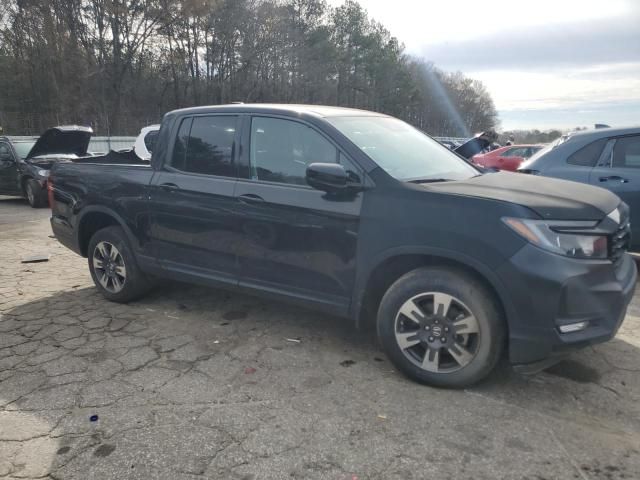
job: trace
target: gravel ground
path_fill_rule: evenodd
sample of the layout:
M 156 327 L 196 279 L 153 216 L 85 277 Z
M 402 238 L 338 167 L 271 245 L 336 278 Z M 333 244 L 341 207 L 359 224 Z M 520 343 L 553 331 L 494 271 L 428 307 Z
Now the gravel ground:
M 534 376 L 520 376 L 504 364 L 482 385 L 462 391 L 437 390 L 410 382 L 392 367 L 377 346 L 371 333 L 359 332 L 340 319 L 253 297 L 175 283 L 166 284 L 143 300 L 124 306 L 104 301 L 93 288 L 85 260 L 62 247 L 50 235 L 47 210 L 32 210 L 23 201 L 0 198 L 0 478 L 101 479 L 410 479 L 639 479 L 640 473 L 640 298 L 636 298 L 616 340 L 582 351 L 548 371 Z M 51 255 L 49 262 L 22 264 L 21 258 L 42 253 Z

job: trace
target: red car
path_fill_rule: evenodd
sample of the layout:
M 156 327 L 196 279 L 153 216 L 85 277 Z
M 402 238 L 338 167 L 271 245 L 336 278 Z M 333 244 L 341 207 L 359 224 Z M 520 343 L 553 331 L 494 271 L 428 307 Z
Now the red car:
M 490 152 L 483 154 L 477 154 L 472 157 L 472 162 L 477 165 L 487 168 L 496 168 L 501 170 L 516 171 L 522 162 L 530 157 L 535 153 L 544 147 L 540 145 L 516 145 L 512 146 L 507 146 L 498 148 Z

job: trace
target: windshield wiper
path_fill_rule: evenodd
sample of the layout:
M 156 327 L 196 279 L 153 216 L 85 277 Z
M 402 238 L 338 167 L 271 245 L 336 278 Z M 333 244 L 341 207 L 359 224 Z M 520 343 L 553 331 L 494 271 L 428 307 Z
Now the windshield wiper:
M 430 178 L 426 179 L 412 179 L 407 181 L 410 183 L 414 183 L 418 184 L 427 183 L 431 183 L 444 182 L 453 181 L 453 180 L 445 178 Z

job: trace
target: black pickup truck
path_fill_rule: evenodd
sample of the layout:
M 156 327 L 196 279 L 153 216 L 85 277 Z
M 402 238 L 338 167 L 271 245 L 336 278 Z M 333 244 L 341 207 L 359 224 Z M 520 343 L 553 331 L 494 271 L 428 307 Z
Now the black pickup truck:
M 482 172 L 423 133 L 396 119 L 376 113 L 331 107 L 279 105 L 232 105 L 186 109 L 170 112 L 164 117 L 150 165 L 109 164 L 104 159 L 54 165 L 49 180 L 52 228 L 59 241 L 86 258 L 97 289 L 108 299 L 126 303 L 146 293 L 158 276 L 244 291 L 291 301 L 363 323 L 374 319 L 382 346 L 395 365 L 412 378 L 432 385 L 461 387 L 480 380 L 490 372 L 504 351 L 523 372 L 541 369 L 572 349 L 612 339 L 623 320 L 636 284 L 636 265 L 626 252 L 629 240 L 628 207 L 610 192 L 591 186 L 519 174 Z

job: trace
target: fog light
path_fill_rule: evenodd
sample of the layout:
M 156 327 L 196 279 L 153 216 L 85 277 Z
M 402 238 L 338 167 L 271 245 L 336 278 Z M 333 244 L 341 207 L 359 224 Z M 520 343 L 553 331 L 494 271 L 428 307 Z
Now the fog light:
M 588 326 L 589 322 L 587 321 L 584 321 L 580 322 L 559 326 L 559 329 L 561 333 L 571 333 L 583 330 Z

